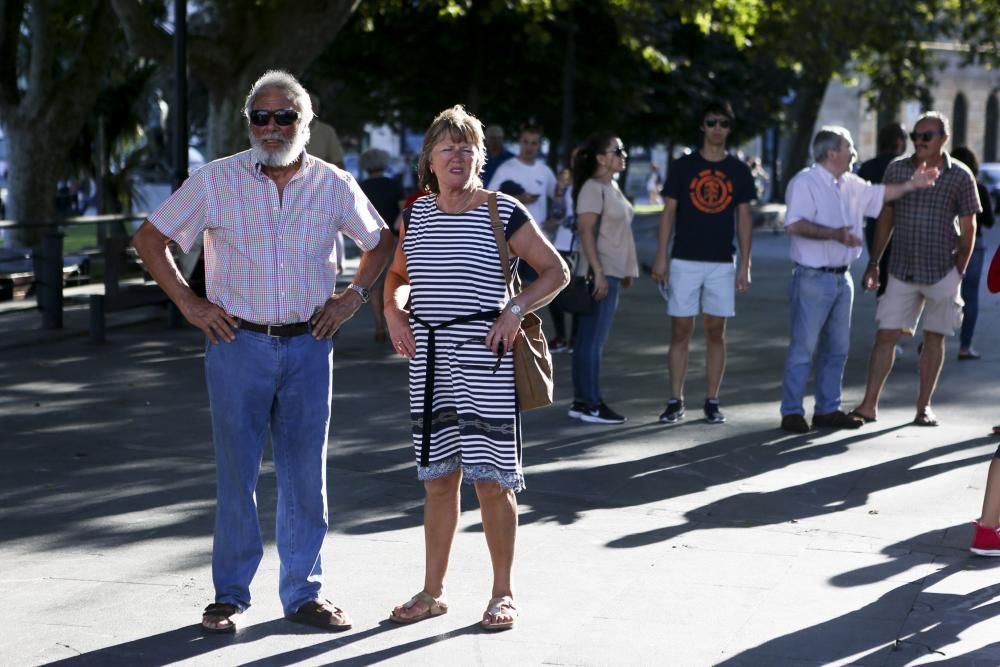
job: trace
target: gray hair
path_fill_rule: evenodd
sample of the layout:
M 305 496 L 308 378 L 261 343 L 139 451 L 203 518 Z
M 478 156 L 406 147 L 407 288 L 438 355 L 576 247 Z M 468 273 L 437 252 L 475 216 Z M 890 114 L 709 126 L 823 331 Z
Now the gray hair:
M 390 156 L 387 151 L 377 148 L 371 148 L 362 153 L 359 159 L 361 168 L 367 172 L 381 171 L 385 171 L 389 165 Z
M 943 113 L 936 111 L 926 111 L 917 120 L 913 127 L 925 120 L 931 119 L 937 121 L 945 137 L 950 137 L 950 123 L 947 117 Z
M 844 141 L 849 146 L 853 145 L 851 134 L 847 129 L 840 126 L 823 126 L 815 136 L 812 143 L 812 151 L 814 163 L 823 163 L 827 158 L 828 152 L 835 152 L 840 150 Z
M 244 115 L 247 119 L 258 95 L 265 90 L 272 89 L 278 89 L 287 92 L 291 98 L 293 107 L 300 113 L 300 124 L 307 127 L 312 121 L 314 114 L 310 97 L 306 90 L 294 76 L 283 70 L 268 70 L 253 84 L 244 104 Z

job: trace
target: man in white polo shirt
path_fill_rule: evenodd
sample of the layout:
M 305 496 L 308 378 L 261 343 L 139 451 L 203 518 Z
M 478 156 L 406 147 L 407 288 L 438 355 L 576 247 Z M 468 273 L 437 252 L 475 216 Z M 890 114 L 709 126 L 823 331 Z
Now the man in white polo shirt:
M 874 185 L 849 172 L 857 156 L 850 133 L 844 127 L 823 127 L 815 136 L 811 147 L 816 164 L 798 173 L 790 182 L 786 192 L 787 207 L 785 225 L 791 237 L 791 257 L 795 264 L 790 291 L 790 340 L 783 381 L 782 429 L 795 433 L 806 433 L 811 429 L 804 416 L 804 394 L 812 363 L 815 356 L 815 401 L 812 428 L 857 428 L 864 424 L 863 419 L 841 412 L 842 378 L 849 348 L 850 326 L 854 289 L 848 266 L 861 255 L 864 217 L 877 217 L 884 203 L 898 198 L 914 190 L 933 186 L 939 170 L 921 166 L 907 182 L 888 185 Z

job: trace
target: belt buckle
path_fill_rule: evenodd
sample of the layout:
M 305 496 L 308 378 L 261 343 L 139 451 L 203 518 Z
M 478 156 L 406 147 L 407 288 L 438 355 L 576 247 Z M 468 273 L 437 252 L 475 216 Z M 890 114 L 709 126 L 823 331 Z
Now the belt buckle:
M 271 331 L 272 327 L 278 327 L 282 325 L 278 325 L 268 324 L 266 334 L 271 337 L 281 337 L 277 334 L 272 334 Z

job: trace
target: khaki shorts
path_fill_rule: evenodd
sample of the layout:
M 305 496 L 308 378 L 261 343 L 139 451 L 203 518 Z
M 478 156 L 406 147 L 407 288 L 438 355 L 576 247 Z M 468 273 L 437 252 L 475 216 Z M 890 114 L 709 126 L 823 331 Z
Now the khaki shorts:
M 913 335 L 922 312 L 925 311 L 923 330 L 950 336 L 961 326 L 964 302 L 960 296 L 961 276 L 956 269 L 952 269 L 946 276 L 936 283 L 929 285 L 904 282 L 890 275 L 884 295 L 879 299 L 876 314 L 876 320 L 879 330 L 901 330 L 909 335 Z

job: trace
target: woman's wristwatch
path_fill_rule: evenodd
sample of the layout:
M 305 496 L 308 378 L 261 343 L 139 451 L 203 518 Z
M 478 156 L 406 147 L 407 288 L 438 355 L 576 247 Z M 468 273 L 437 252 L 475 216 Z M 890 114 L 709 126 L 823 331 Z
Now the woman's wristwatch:
M 508 310 L 520 320 L 521 322 L 526 314 L 520 305 L 514 300 L 510 300 L 508 303 Z

